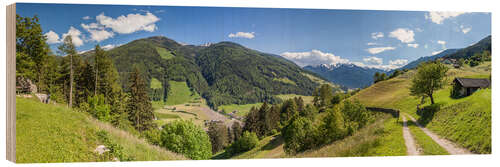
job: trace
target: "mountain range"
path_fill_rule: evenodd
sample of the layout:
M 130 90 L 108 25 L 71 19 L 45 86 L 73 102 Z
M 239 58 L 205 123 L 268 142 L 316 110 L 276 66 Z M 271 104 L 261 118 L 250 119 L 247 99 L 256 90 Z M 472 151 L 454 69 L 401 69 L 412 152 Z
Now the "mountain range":
M 311 66 L 306 66 L 303 68 L 312 72 L 316 73 L 321 76 L 336 84 L 349 88 L 361 88 L 369 86 L 373 83 L 373 77 L 376 72 L 382 73 L 387 72 L 381 69 L 373 68 L 362 67 L 352 64 L 331 64 L 333 65 L 321 64 L 323 65 Z

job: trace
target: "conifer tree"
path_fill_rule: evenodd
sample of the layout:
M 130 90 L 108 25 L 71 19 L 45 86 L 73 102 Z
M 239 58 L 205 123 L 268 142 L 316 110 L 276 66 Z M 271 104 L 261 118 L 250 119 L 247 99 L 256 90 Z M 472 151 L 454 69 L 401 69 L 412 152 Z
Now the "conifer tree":
M 147 92 L 147 85 L 144 79 L 142 78 L 138 68 L 136 67 L 131 73 L 129 78 L 130 86 L 130 97 L 128 103 L 127 110 L 129 115 L 129 119 L 132 123 L 132 124 L 137 130 L 142 131 L 147 130 L 153 127 L 153 121 L 152 123 L 154 117 L 152 105 Z
M 69 63 L 70 72 L 69 81 L 69 96 L 68 105 L 71 109 L 72 108 L 73 100 L 73 92 L 74 68 L 74 62 L 78 62 L 73 60 L 76 55 L 77 57 L 77 52 L 74 44 L 73 44 L 71 36 L 66 36 L 62 45 L 61 44 L 58 48 L 61 53 L 61 54 L 65 55 L 70 58 Z

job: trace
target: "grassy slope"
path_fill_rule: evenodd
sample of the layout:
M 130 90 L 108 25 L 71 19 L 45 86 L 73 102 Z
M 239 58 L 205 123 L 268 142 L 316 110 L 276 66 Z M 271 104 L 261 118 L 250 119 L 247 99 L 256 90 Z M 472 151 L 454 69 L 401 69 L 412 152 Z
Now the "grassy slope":
M 307 151 L 294 156 L 297 157 L 335 157 L 358 156 L 391 156 L 406 155 L 406 149 L 402 133 L 400 121 L 387 115 L 378 119 L 372 124 L 371 124 L 357 132 L 353 135 L 316 150 Z
M 436 103 L 441 104 L 441 111 L 435 114 L 432 120 L 427 127 L 442 136 L 456 142 L 469 149 L 475 152 L 485 153 L 490 152 L 487 148 L 490 148 L 491 138 L 491 91 L 478 92 L 471 96 L 459 99 L 449 98 L 451 85 L 449 84 L 442 89 L 437 91 L 434 96 Z M 362 90 L 351 98 L 357 99 L 366 106 L 398 109 L 411 115 L 420 120 L 420 116 L 416 114 L 416 107 L 420 99 L 409 95 L 409 88 L 411 83 L 411 79 L 416 71 L 412 70 L 393 79 L 380 82 Z M 487 62 L 475 67 L 466 67 L 459 69 L 449 68 L 446 79 L 450 84 L 455 77 L 489 77 L 491 70 L 491 63 Z M 450 106 L 468 103 L 467 107 L 462 107 L 469 112 L 455 112 Z M 429 99 L 424 106 L 430 105 Z
M 136 137 L 122 130 L 117 129 L 108 124 L 97 121 L 85 113 L 76 112 L 68 109 L 64 106 L 43 104 L 33 99 L 16 98 L 16 161 L 21 163 L 26 162 L 75 162 L 98 161 L 100 157 L 93 152 L 97 145 L 101 144 L 96 135 L 96 131 L 103 130 L 108 132 L 112 140 L 123 147 L 124 154 L 128 157 L 132 157 L 136 160 L 160 160 L 183 159 L 183 157 L 155 146 L 150 145 L 143 140 Z
M 166 50 L 165 48 L 160 47 L 156 47 L 156 50 L 162 59 L 169 60 L 167 59 L 172 59 L 174 56 L 171 52 Z
M 186 82 L 170 81 L 169 80 L 170 87 L 170 91 L 168 92 L 168 96 L 166 104 L 169 105 L 174 105 L 187 103 L 195 98 L 200 97 L 197 93 L 191 91 L 189 87 L 187 86 Z
M 312 102 L 314 98 L 313 96 L 307 96 L 292 94 L 282 94 L 280 95 L 276 95 L 276 97 L 277 97 L 284 101 L 290 99 L 297 97 L 301 97 L 304 101 L 305 104 L 312 104 Z
M 252 107 L 260 108 L 260 106 L 264 103 L 254 103 L 252 104 L 246 104 L 240 105 L 236 104 L 222 105 L 218 107 L 219 110 L 223 110 L 227 113 L 234 112 L 232 111 L 237 111 L 236 114 L 236 115 L 241 116 L 245 116 L 249 112 Z

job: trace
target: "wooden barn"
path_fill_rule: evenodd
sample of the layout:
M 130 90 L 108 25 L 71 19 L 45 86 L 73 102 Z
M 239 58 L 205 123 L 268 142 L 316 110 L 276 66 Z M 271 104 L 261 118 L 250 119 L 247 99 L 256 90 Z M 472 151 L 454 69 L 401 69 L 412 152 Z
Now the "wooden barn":
M 479 89 L 486 88 L 490 87 L 490 81 L 489 79 L 469 78 L 455 78 L 453 82 L 454 84 L 454 86 L 460 96 L 468 96 L 470 95 Z

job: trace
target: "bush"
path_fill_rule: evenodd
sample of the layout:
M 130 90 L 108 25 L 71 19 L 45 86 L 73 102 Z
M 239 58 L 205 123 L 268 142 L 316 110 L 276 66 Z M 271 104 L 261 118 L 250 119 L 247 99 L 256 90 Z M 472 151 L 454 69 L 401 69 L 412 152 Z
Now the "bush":
M 368 112 L 364 106 L 358 101 L 353 102 L 346 100 L 348 101 L 344 101 L 343 105 L 342 112 L 344 115 L 344 119 L 348 133 L 349 136 L 357 130 L 365 126 L 368 120 Z
M 111 120 L 111 116 L 110 114 L 111 110 L 109 105 L 107 104 L 105 104 L 105 99 L 103 95 L 102 94 L 100 95 L 95 96 L 91 97 L 88 97 L 87 101 L 88 105 L 88 109 L 87 112 L 88 112 L 92 115 L 99 120 L 107 122 Z M 87 104 L 83 104 L 84 107 L 85 106 Z
M 256 147 L 259 141 L 258 137 L 257 137 L 256 133 L 252 132 L 245 131 L 240 139 L 239 139 L 232 144 L 228 148 L 226 151 L 232 155 L 248 151 Z
M 160 146 L 162 142 L 161 137 L 161 131 L 157 129 L 150 129 L 148 130 L 143 132 L 142 135 L 148 142 L 154 145 Z
M 161 133 L 161 146 L 166 148 L 174 152 L 184 154 L 185 156 L 195 160 L 202 159 L 208 159 L 211 157 L 212 153 L 211 145 L 209 137 L 202 128 L 196 125 L 189 121 L 175 121 L 165 125 Z
M 289 124 L 284 128 L 282 133 L 284 138 L 284 143 L 285 141 L 284 148 L 285 152 L 292 155 L 306 150 L 315 147 L 317 143 L 315 139 L 316 139 L 316 129 L 311 120 L 303 117 L 299 117 L 292 120 L 290 124 Z

